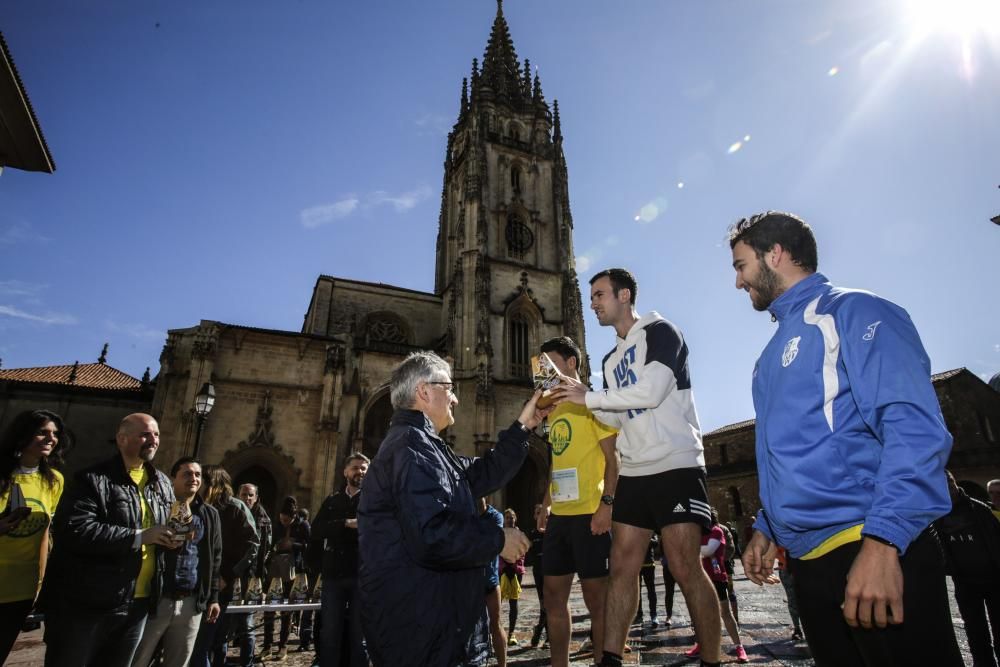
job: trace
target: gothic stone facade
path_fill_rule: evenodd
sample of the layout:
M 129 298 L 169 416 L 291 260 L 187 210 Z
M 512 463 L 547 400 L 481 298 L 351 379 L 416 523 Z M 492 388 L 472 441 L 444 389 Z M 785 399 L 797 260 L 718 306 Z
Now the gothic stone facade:
M 327 276 L 318 277 L 301 332 L 275 331 L 204 321 L 192 328 L 171 330 L 163 353 L 153 409 L 161 424 L 163 465 L 194 448 L 197 424 L 191 409 L 201 384 L 212 380 L 218 396 L 201 438 L 201 458 L 224 463 L 236 481 L 256 481 L 268 509 L 287 493 L 298 496 L 301 505 L 315 508 L 340 481 L 341 460 L 352 450 L 374 455 L 391 416 L 387 383 L 391 368 L 412 350 L 431 349 L 450 359 L 459 402 L 455 423 L 445 435 L 460 454 L 474 455 L 492 447 L 497 433 L 512 422 L 531 393 L 530 358 L 544 339 L 566 333 L 585 349 L 579 282 L 575 273 L 567 173 L 557 102 L 550 109 L 528 61 L 519 62 L 500 5 L 481 64 L 474 59 L 470 78 L 463 81 L 458 118 L 447 141 L 438 225 L 434 293 Z M 536 440 L 523 470 L 497 501 L 530 518 L 532 505 L 540 499 L 549 470 L 545 444 Z
M 987 481 L 1000 476 L 1000 394 L 964 367 L 933 375 L 932 379 L 946 424 L 953 437 L 953 445 L 948 467 L 959 481 L 969 480 L 985 487 Z M 755 454 L 755 421 L 749 420 L 720 428 L 704 436 L 710 502 L 718 509 L 722 521 L 736 525 L 742 538 L 748 537 L 753 519 L 760 507 Z

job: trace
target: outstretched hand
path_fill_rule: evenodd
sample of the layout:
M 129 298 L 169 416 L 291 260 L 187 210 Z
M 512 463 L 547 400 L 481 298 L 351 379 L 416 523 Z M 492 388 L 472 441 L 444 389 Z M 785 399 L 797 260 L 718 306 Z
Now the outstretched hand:
M 585 396 L 590 389 L 587 385 L 580 381 L 566 376 L 561 376 L 559 385 L 552 389 L 552 395 L 557 405 L 566 402 L 582 405 L 586 405 Z
M 537 408 L 537 402 L 543 392 L 540 389 L 535 391 L 531 399 L 525 405 L 517 420 L 531 431 L 554 409 L 554 405 L 550 405 L 545 408 Z

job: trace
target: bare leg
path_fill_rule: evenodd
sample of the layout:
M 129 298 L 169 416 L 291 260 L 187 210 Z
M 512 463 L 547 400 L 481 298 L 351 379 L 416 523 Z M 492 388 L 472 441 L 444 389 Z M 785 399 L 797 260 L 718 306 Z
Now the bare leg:
M 681 523 L 664 526 L 661 532 L 661 540 L 671 574 L 680 586 L 690 612 L 703 659 L 707 662 L 719 662 L 721 654 L 721 612 L 717 595 L 713 585 L 702 567 L 700 553 L 701 529 L 698 525 L 691 523 Z
M 740 645 L 741 642 L 739 630 L 739 626 L 733 615 L 728 599 L 720 602 L 722 620 L 734 645 Z
M 592 640 L 594 651 L 593 662 L 598 663 L 602 660 L 605 632 L 605 613 L 608 585 L 608 577 L 582 579 L 581 584 L 585 605 L 590 612 Z
M 653 531 L 614 521 L 612 529 L 614 537 L 612 541 L 610 560 L 610 571 L 606 597 L 604 649 L 618 655 L 623 655 L 629 627 L 637 611 L 639 590 L 638 575 Z M 716 613 L 716 623 L 718 623 L 718 613 Z
M 569 645 L 571 630 L 571 623 L 568 602 L 573 580 L 573 574 L 558 576 L 545 576 L 544 581 L 544 597 L 548 626 L 548 637 L 550 645 L 552 667 L 568 667 L 569 661 Z
M 491 637 L 495 655 L 497 659 L 499 667 L 506 667 L 507 641 L 507 637 L 500 621 L 500 615 L 501 599 L 499 587 L 496 587 L 494 590 L 486 593 L 486 603 L 489 619 Z

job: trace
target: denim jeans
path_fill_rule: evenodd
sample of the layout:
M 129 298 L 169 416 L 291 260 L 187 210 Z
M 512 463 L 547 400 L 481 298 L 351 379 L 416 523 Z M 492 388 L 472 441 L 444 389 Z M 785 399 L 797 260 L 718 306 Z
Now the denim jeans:
M 344 578 L 324 581 L 321 600 L 322 623 L 320 633 L 321 652 L 319 650 L 321 667 L 360 667 L 368 665 L 368 658 L 363 639 L 361 627 L 359 598 L 356 578 Z
M 128 614 L 122 615 L 97 614 L 59 610 L 46 614 L 44 638 L 46 644 L 45 667 L 85 667 L 89 665 L 98 665 L 112 667 L 129 667 L 142 635 L 149 609 L 148 598 L 134 599 Z

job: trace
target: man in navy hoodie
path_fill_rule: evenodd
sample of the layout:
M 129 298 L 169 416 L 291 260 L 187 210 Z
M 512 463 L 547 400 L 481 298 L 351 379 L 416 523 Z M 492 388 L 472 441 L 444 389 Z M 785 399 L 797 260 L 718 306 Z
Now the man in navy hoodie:
M 777 546 L 787 548 L 804 630 L 816 665 L 963 664 L 952 628 L 941 554 L 928 524 L 950 511 L 950 500 L 943 470 L 952 445 L 930 378 L 930 363 L 909 315 L 900 307 L 869 292 L 835 287 L 818 270 L 816 242 L 810 227 L 796 215 L 768 211 L 736 222 L 729 235 L 737 288 L 747 291 L 756 311 L 768 310 L 779 326 L 757 362 L 753 374 L 756 444 L 761 509 L 742 559 L 747 576 L 756 584 L 775 582 L 772 572 Z
M 680 329 L 654 311 L 640 317 L 635 307 L 638 288 L 634 276 L 623 268 L 611 268 L 591 278 L 591 306 L 601 325 L 615 328 L 616 346 L 603 358 L 604 389 L 592 392 L 586 385 L 567 376 L 554 391 L 557 403 L 568 402 L 585 405 L 599 421 L 620 430 L 615 444 L 621 458 L 616 496 L 601 499 L 612 506 L 612 543 L 606 607 L 603 667 L 620 667 L 627 633 L 638 607 L 637 579 L 654 529 L 660 536 L 671 574 L 680 585 L 690 611 L 697 638 L 703 666 L 719 664 L 721 626 L 719 601 L 714 587 L 702 567 L 700 552 L 701 537 L 712 525 L 707 493 L 704 453 L 688 364 L 688 348 Z

